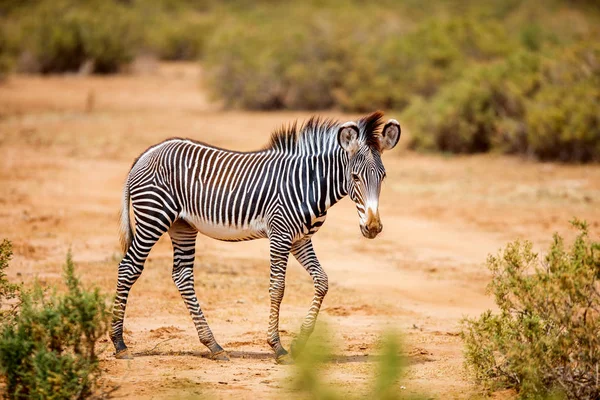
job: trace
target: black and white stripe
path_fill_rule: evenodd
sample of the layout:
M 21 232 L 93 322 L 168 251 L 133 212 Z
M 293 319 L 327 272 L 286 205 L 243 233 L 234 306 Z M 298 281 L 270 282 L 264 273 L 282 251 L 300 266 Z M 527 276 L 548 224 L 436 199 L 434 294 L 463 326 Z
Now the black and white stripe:
M 170 139 L 148 149 L 134 162 L 127 179 L 122 197 L 121 239 L 125 255 L 119 266 L 117 292 L 114 305 L 111 335 L 118 357 L 130 357 L 123 339 L 123 320 L 129 291 L 142 272 L 145 260 L 156 241 L 166 232 L 171 236 L 174 252 L 173 278 L 193 319 L 201 342 L 208 347 L 215 358 L 227 359 L 223 349 L 215 340 L 199 305 L 194 288 L 193 266 L 195 254 L 195 241 L 198 232 L 219 240 L 238 241 L 268 238 L 270 242 L 270 293 L 271 307 L 267 341 L 274 350 L 279 361 L 288 360 L 287 354 L 279 339 L 279 309 L 284 292 L 287 261 L 291 252 L 312 277 L 315 288 L 314 298 L 294 348 L 298 351 L 312 332 L 322 301 L 328 290 L 327 276 L 321 267 L 312 247 L 311 237 L 325 221 L 327 209 L 348 194 L 356 204 L 360 219 L 361 230 L 366 237 L 374 237 L 382 230 L 377 209 L 381 182 L 385 174 L 380 155 L 383 150 L 393 148 L 401 135 L 397 121 L 390 120 L 381 131 L 382 113 L 376 112 L 358 121 L 341 125 L 334 121 L 312 118 L 299 129 L 295 125 L 275 132 L 268 147 L 256 152 L 238 152 L 221 149 L 187 139 Z M 129 219 L 129 202 L 132 207 L 136 226 L 134 235 Z

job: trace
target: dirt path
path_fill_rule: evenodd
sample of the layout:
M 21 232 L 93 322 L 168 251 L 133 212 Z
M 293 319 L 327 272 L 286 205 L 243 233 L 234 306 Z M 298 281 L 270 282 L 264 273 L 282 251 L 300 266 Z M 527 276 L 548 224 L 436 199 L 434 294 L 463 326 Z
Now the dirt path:
M 568 220 L 574 215 L 588 219 L 596 233 L 599 227 L 600 167 L 532 163 L 508 157 L 486 156 L 447 158 L 415 154 L 402 149 L 384 155 L 388 176 L 382 191 L 381 209 L 384 231 L 374 242 L 361 238 L 354 206 L 346 199 L 329 211 L 328 221 L 312 241 L 331 282 L 320 320 L 331 329 L 336 355 L 325 375 L 349 394 L 367 390 L 381 334 L 392 327 L 402 332 L 411 367 L 401 383 L 408 393 L 426 391 L 439 398 L 468 398 L 477 392 L 463 372 L 458 322 L 464 315 L 476 315 L 494 304 L 485 293 L 488 275 L 484 265 L 485 257 L 516 237 L 530 237 L 540 250 L 555 230 L 569 236 Z M 117 215 L 122 184 L 132 159 L 148 146 L 170 136 L 184 136 L 243 151 L 262 147 L 275 127 L 290 120 L 307 118 L 309 113 L 256 113 L 219 111 L 198 88 L 199 73 L 194 65 L 163 65 L 152 74 L 103 78 L 60 77 L 56 78 L 16 77 L 0 88 L 0 234 L 13 240 L 16 252 L 10 277 L 30 282 L 36 277 L 52 285 L 60 280 L 61 265 L 70 246 L 83 279 L 113 293 L 118 262 Z M 178 398 L 203 393 L 218 398 L 278 398 L 284 393 L 290 367 L 276 365 L 265 341 L 268 315 L 268 242 L 224 243 L 202 237 L 197 240 L 196 283 L 199 298 L 217 339 L 233 355 L 230 363 L 216 363 L 205 358 L 190 319 L 170 277 L 171 247 L 164 237 L 151 254 L 144 273 L 131 292 L 126 322 L 126 340 L 137 357 L 131 361 L 115 361 L 108 340 L 103 354 L 104 386 L 119 385 L 115 398 Z M 287 346 L 300 325 L 313 293 L 309 277 L 293 260 L 289 268 L 282 314 L 283 341 Z M 355 116 L 327 113 L 346 120 Z

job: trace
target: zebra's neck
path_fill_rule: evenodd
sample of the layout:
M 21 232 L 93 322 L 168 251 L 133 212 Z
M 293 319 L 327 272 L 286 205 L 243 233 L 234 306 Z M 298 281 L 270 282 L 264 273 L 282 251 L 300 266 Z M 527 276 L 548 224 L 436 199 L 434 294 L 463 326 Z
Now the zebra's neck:
M 318 154 L 306 155 L 299 157 L 298 168 L 297 173 L 293 174 L 299 177 L 299 181 L 289 181 L 288 184 L 300 189 L 300 194 L 305 205 L 308 205 L 311 216 L 320 216 L 325 214 L 328 209 L 340 200 L 347 195 L 346 184 L 346 169 L 348 162 L 348 156 L 342 149 L 336 149 L 328 152 L 323 152 Z

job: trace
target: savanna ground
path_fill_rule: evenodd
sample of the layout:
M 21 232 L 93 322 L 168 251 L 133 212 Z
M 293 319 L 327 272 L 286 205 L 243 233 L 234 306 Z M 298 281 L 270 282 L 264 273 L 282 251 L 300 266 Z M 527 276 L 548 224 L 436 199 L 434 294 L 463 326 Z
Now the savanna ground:
M 336 353 L 325 374 L 342 390 L 352 394 L 368 389 L 375 367 L 381 333 L 394 328 L 403 334 L 409 366 L 407 375 L 399 383 L 409 393 L 425 391 L 438 398 L 472 398 L 479 392 L 462 370 L 462 343 L 458 336 L 460 320 L 494 306 L 485 289 L 489 276 L 484 266 L 486 256 L 517 237 L 530 238 L 540 251 L 556 231 L 571 238 L 568 220 L 575 215 L 590 222 L 593 235 L 600 229 L 600 165 L 568 166 L 494 155 L 448 157 L 408 152 L 402 145 L 384 156 L 388 177 L 383 186 L 380 205 L 384 231 L 375 241 L 362 238 L 354 206 L 347 198 L 330 210 L 328 221 L 312 241 L 331 282 L 319 320 L 328 325 Z M 9 273 L 12 280 L 30 283 L 36 278 L 49 285 L 59 283 L 66 252 L 72 248 L 78 272 L 86 283 L 97 285 L 110 294 L 114 291 L 120 253 L 117 230 L 122 186 L 132 160 L 147 147 L 171 136 L 188 137 L 231 149 L 250 150 L 263 146 L 274 128 L 289 121 L 309 118 L 310 112 L 260 113 L 222 110 L 208 100 L 199 84 L 202 75 L 195 64 L 161 64 L 141 73 L 108 77 L 52 77 L 12 76 L 0 89 L 0 237 L 13 240 L 15 255 Z M 266 342 L 268 303 L 268 242 L 225 243 L 199 236 L 195 273 L 198 297 L 216 337 L 233 359 L 225 364 L 209 360 L 171 277 L 171 244 L 165 235 L 151 253 L 144 272 L 130 294 L 124 336 L 136 358 L 130 361 L 115 360 L 108 337 L 102 344 L 103 389 L 119 386 L 113 394 L 116 398 L 159 398 L 190 397 L 201 393 L 216 398 L 278 398 L 286 389 L 286 378 L 294 367 L 277 365 Z M 283 343 L 287 348 L 308 309 L 313 291 L 310 277 L 294 260 L 290 260 L 281 323 Z M 345 120 L 358 116 L 329 112 L 321 114 Z M 401 143 L 411 134 L 405 126 Z

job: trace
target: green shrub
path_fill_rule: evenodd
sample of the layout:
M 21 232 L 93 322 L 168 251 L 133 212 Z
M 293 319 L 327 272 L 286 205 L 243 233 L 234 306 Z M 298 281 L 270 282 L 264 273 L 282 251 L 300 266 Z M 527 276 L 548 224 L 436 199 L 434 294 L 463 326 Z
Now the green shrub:
M 323 332 L 317 333 L 297 357 L 294 366 L 291 389 L 307 398 L 327 400 L 348 399 L 376 399 L 385 400 L 408 399 L 419 399 L 428 398 L 423 395 L 408 395 L 402 392 L 400 381 L 404 375 L 406 365 L 404 357 L 400 354 L 401 348 L 398 335 L 389 333 L 382 338 L 381 345 L 381 353 L 378 357 L 376 372 L 370 379 L 370 386 L 367 393 L 362 393 L 355 391 L 351 394 L 342 393 L 332 384 L 323 379 L 323 371 L 328 368 L 328 364 L 336 365 L 335 358 L 327 340 L 323 338 Z
M 311 16 L 312 8 L 297 4 L 291 7 L 276 7 L 272 10 L 260 9 L 248 13 L 242 18 L 233 17 L 224 21 L 207 45 L 205 62 L 208 74 L 207 82 L 214 95 L 223 100 L 227 106 L 254 109 L 275 109 L 279 108 L 312 109 L 328 108 L 335 104 L 334 89 L 340 85 L 340 80 L 348 61 L 350 48 L 349 29 L 356 28 L 348 24 L 331 24 L 330 17 L 326 10 Z M 296 17 L 292 20 L 285 17 L 288 12 Z
M 522 120 L 525 112 L 525 98 L 536 89 L 539 84 L 535 74 L 541 66 L 538 56 L 528 53 L 520 53 L 499 64 L 477 66 L 466 72 L 463 78 L 446 86 L 429 102 L 417 101 L 406 111 L 405 116 L 410 123 L 413 135 L 410 146 L 414 148 L 429 150 L 437 150 L 456 153 L 466 153 L 485 152 L 495 147 L 507 152 L 523 151 L 523 132 L 519 124 Z
M 227 106 L 255 109 L 285 108 L 292 109 L 319 109 L 337 106 L 350 111 L 363 111 L 378 108 L 404 108 L 415 94 L 429 96 L 437 92 L 441 85 L 458 77 L 469 61 L 482 61 L 506 55 L 514 43 L 504 32 L 502 25 L 495 21 L 479 21 L 463 17 L 427 19 L 413 31 L 408 31 L 399 13 L 383 13 L 375 7 L 367 5 L 345 5 L 343 14 L 338 7 L 317 9 L 311 6 L 293 5 L 258 9 L 239 18 L 233 17 L 220 25 L 207 47 L 208 84 L 216 96 L 224 100 Z
M 42 2 L 23 17 L 22 26 L 26 33 L 22 45 L 24 50 L 30 53 L 39 72 L 46 73 L 77 71 L 87 62 L 92 64 L 91 72 L 104 73 L 117 72 L 120 67 L 132 60 L 138 39 L 134 22 L 127 8 L 112 2 L 91 1 L 83 4 L 66 0 L 58 0 L 54 2 Z
M 0 321 L 5 321 L 9 322 L 16 313 L 16 308 L 14 299 L 17 299 L 19 287 L 16 285 L 9 282 L 6 275 L 6 270 L 12 257 L 12 245 L 8 240 L 4 239 L 0 244 Z
M 499 308 L 499 313 L 486 312 L 478 318 L 464 320 L 462 336 L 465 341 L 465 365 L 477 381 L 482 382 L 487 389 L 516 388 L 521 399 L 544 399 L 552 395 L 556 398 L 579 399 L 596 399 L 600 397 L 600 384 L 598 378 L 600 359 L 600 243 L 590 240 L 586 224 L 575 220 L 572 224 L 579 229 L 579 234 L 570 248 L 566 247 L 562 238 L 556 234 L 548 252 L 543 259 L 533 252 L 531 243 L 517 241 L 508 245 L 498 256 L 489 256 L 488 267 L 492 273 L 492 280 L 489 286 Z
M 600 47 L 597 42 L 579 44 L 563 50 L 555 57 L 548 58 L 542 66 L 541 77 L 542 83 L 539 91 L 528 104 L 526 121 L 528 136 L 529 150 L 541 159 L 554 159 L 564 161 L 600 161 Z
M 151 17 L 152 21 L 143 35 L 144 36 L 146 51 L 164 60 L 197 60 L 203 56 L 205 44 L 216 24 L 216 19 L 211 16 L 201 15 L 191 12 L 173 12 L 169 13 L 162 11 L 158 11 Z
M 494 150 L 506 153 L 519 153 L 541 159 L 580 162 L 600 160 L 600 116 L 597 111 L 600 106 L 600 47 L 597 42 L 586 41 L 564 48 L 555 49 L 547 55 L 528 52 L 520 52 L 501 62 L 471 68 L 457 81 L 447 85 L 429 102 L 417 101 L 404 113 L 413 134 L 410 146 L 417 149 L 446 151 L 456 153 L 473 153 Z
M 105 296 L 96 289 L 89 291 L 83 289 L 81 283 L 75 276 L 73 263 L 69 252 L 64 270 L 65 283 L 68 289 L 67 293 L 60 295 L 55 292 L 47 293 L 37 284 L 32 292 L 20 291 L 21 304 L 14 318 L 2 321 L 0 325 L 0 373 L 6 385 L 5 397 L 11 399 L 55 399 L 88 397 L 100 373 L 96 351 L 97 341 L 108 332 L 109 312 Z M 2 254 L 10 254 L 10 248 L 3 244 Z
M 7 21 L 0 18 L 0 82 L 4 80 L 9 73 L 13 70 L 18 50 L 18 46 L 16 42 L 15 31 L 17 31 L 16 27 Z

